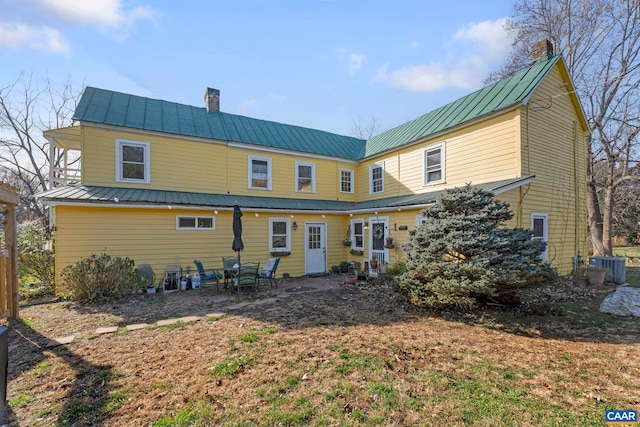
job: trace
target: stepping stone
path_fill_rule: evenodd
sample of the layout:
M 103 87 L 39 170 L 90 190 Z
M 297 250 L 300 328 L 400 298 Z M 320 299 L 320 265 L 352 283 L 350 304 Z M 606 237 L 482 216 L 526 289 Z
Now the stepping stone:
M 74 335 L 70 336 L 57 338 L 54 338 L 49 341 L 46 346 L 48 348 L 57 347 L 57 346 L 69 344 L 74 341 L 75 337 Z
M 216 312 L 218 313 L 214 313 L 206 314 L 205 317 L 209 317 L 220 318 L 225 316 L 227 314 L 222 312 Z
M 118 328 L 118 326 L 115 326 L 111 327 L 104 327 L 96 329 L 95 334 L 98 335 L 104 334 L 113 333 L 117 332 Z
M 260 305 L 272 303 L 277 301 L 277 299 L 275 298 L 268 298 L 266 299 L 257 301 L 253 304 L 258 305 Z
M 231 310 L 239 309 L 247 306 L 251 304 L 248 302 L 241 302 L 243 303 L 234 304 L 236 305 L 227 306 L 226 309 Z
M 161 320 L 156 323 L 157 326 L 166 326 L 175 324 L 180 320 L 176 318 L 177 319 L 169 319 Z
M 129 331 L 131 331 L 143 329 L 147 328 L 149 325 L 145 323 L 140 323 L 142 324 L 137 324 L 127 325 L 126 328 Z
M 185 317 L 179 318 L 178 320 L 185 323 L 192 322 L 194 322 L 202 320 L 202 318 L 197 316 L 187 316 Z

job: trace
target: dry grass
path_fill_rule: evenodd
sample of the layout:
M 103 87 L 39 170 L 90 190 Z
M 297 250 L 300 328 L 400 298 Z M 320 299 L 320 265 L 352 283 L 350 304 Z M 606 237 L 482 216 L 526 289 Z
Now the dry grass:
M 88 306 L 60 303 L 23 308 L 24 321 L 11 325 L 9 379 L 10 425 L 174 426 L 333 425 L 429 425 L 530 426 L 603 425 L 604 408 L 637 409 L 640 405 L 640 321 L 601 315 L 596 309 L 604 293 L 596 291 L 538 294 L 533 312 L 486 310 L 470 313 L 426 313 L 413 310 L 386 286 L 341 285 L 324 291 L 299 293 L 276 302 L 246 306 L 221 318 L 209 317 L 199 321 L 113 334 L 95 336 L 95 327 L 155 321 L 164 318 L 191 315 L 206 316 L 237 300 L 222 301 L 209 290 L 168 295 L 138 296 L 119 304 Z M 76 334 L 75 342 L 67 346 L 44 350 L 48 338 Z

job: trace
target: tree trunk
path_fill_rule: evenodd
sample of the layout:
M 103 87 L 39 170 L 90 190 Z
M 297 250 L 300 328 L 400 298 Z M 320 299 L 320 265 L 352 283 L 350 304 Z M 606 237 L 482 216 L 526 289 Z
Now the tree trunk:
M 603 230 L 602 226 L 603 222 L 595 186 L 589 182 L 587 194 L 587 209 L 589 229 L 589 234 L 591 243 L 592 255 L 599 256 L 604 256 L 603 233 L 602 235 Z

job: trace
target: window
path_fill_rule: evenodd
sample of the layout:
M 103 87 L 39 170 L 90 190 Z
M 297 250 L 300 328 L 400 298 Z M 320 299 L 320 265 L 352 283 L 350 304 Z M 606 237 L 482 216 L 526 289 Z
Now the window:
M 183 216 L 176 216 L 176 229 L 181 230 L 215 230 L 215 218 L 206 216 L 201 217 Z
M 296 192 L 315 192 L 315 163 L 310 163 L 296 162 Z
M 383 166 L 379 164 L 375 164 L 370 166 L 370 194 L 380 193 L 384 191 L 384 173 Z
M 149 154 L 150 146 L 148 142 L 135 141 L 120 139 L 116 139 L 116 182 L 129 182 L 150 183 L 150 158 Z
M 254 189 L 271 190 L 271 159 L 259 157 L 249 156 L 248 161 L 248 171 L 249 169 L 248 185 L 249 189 Z
M 531 217 L 531 227 L 533 234 L 533 239 L 540 240 L 544 242 L 548 242 L 548 214 L 539 212 L 532 212 Z M 543 260 L 548 260 L 548 248 L 540 255 Z
M 421 225 L 427 221 L 427 217 L 421 213 L 416 215 L 416 227 L 420 227 Z
M 273 252 L 282 251 L 290 251 L 290 218 L 269 218 L 269 250 Z
M 423 150 L 424 185 L 429 185 L 441 183 L 445 181 L 444 167 L 445 163 L 445 143 L 441 143 L 434 146 L 429 147 Z
M 353 176 L 353 170 L 347 169 L 340 169 L 340 191 L 344 193 L 354 193 Z
M 352 219 L 351 222 L 351 239 L 352 243 L 351 245 L 352 249 L 357 250 L 364 250 L 364 219 Z

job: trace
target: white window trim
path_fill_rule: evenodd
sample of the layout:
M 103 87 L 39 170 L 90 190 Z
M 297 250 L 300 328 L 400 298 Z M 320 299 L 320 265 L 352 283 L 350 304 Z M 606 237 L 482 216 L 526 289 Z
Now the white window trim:
M 315 186 L 316 182 L 315 175 L 315 163 L 308 162 L 304 162 L 296 161 L 295 164 L 295 192 L 308 193 L 315 193 Z M 311 191 L 302 190 L 298 189 L 299 182 L 299 166 L 311 166 Z
M 340 168 L 339 173 L 339 191 L 342 193 L 354 194 L 354 189 L 355 185 L 354 178 L 354 170 L 352 169 Z M 347 171 L 350 175 L 350 184 L 351 190 L 349 191 L 343 191 L 342 188 L 342 173 Z
M 423 185 L 426 186 L 434 185 L 444 183 L 446 179 L 445 175 L 446 145 L 445 141 L 440 143 L 423 148 L 422 152 L 423 166 Z M 440 167 L 441 175 L 441 179 L 436 181 L 428 181 L 427 164 L 427 153 L 436 149 L 440 149 L 441 155 L 441 162 Z
M 534 226 L 534 219 L 543 219 L 544 226 L 542 238 L 537 237 L 533 237 L 533 239 L 538 239 L 544 241 L 547 245 L 545 251 L 541 254 L 541 258 L 546 261 L 548 259 L 548 230 L 549 226 L 548 219 L 549 215 L 545 212 L 531 212 L 531 229 L 533 232 Z
M 176 216 L 176 230 L 197 230 L 201 231 L 206 230 L 215 230 L 215 216 L 198 216 L 184 215 Z M 195 218 L 195 227 L 180 227 L 180 218 Z M 203 228 L 198 227 L 198 220 L 202 218 L 212 219 L 212 228 L 202 227 Z
M 150 142 L 122 139 L 115 139 L 116 149 L 116 182 L 142 183 L 146 184 L 150 183 Z M 122 145 L 127 145 L 143 147 L 144 151 L 144 180 L 137 179 L 123 178 L 122 175 L 123 171 L 122 166 L 123 159 L 122 158 Z
M 364 251 L 364 246 L 365 236 L 366 234 L 364 229 L 365 223 L 365 222 L 364 218 L 359 218 L 357 219 L 351 219 L 350 234 L 351 245 L 351 249 L 356 250 L 360 250 Z M 356 246 L 355 229 L 355 224 L 357 223 L 361 223 L 362 225 L 362 246 Z
M 424 215 L 421 213 L 417 214 L 416 215 L 416 227 L 420 227 L 427 218 L 426 215 Z
M 268 244 L 270 252 L 286 251 L 290 251 L 291 245 L 291 223 L 290 218 L 269 217 L 269 239 Z M 273 222 L 286 222 L 286 248 L 276 248 L 272 247 L 273 233 Z
M 373 164 L 369 166 L 369 194 L 373 195 L 374 194 L 380 194 L 384 193 L 384 177 L 385 173 L 384 166 L 384 162 L 379 162 Z M 374 185 L 373 184 L 373 179 L 372 172 L 373 174 L 373 169 L 378 167 L 381 168 L 382 172 L 381 177 L 381 184 L 382 189 L 380 191 L 374 192 L 373 189 Z
M 248 158 L 248 188 L 255 190 L 264 190 L 268 191 L 272 189 L 272 159 L 268 157 L 262 157 L 249 155 Z M 254 187 L 252 184 L 252 175 L 253 171 L 252 166 L 252 160 L 267 161 L 267 188 L 259 187 Z

